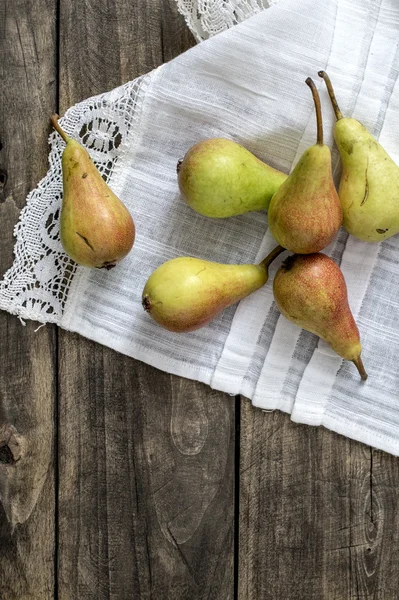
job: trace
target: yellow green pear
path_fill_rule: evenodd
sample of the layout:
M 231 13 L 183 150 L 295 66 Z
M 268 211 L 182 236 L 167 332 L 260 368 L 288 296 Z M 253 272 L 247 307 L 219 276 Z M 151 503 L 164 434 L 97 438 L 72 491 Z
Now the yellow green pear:
M 85 148 L 75 140 L 66 135 L 58 122 L 58 116 L 54 115 L 51 119 L 53 126 L 67 143 L 62 155 L 63 196 L 60 220 L 60 236 L 62 245 L 66 253 L 76 262 L 87 267 L 111 269 L 118 262 L 127 255 L 133 245 L 135 237 L 135 228 L 133 220 L 127 208 L 112 191 L 103 179 Z
M 343 225 L 349 233 L 361 240 L 371 242 L 377 242 L 387 239 L 399 232 L 399 168 L 379 143 L 358 120 L 351 118 L 344 118 L 338 106 L 330 79 L 324 71 L 320 71 L 318 75 L 324 79 L 330 96 L 337 120 L 334 127 L 334 136 L 342 161 L 342 174 L 339 189 L 339 195 L 344 214 Z
M 267 210 L 272 196 L 287 177 L 285 174 L 271 167 L 257 158 L 249 151 L 238 143 L 222 138 L 210 138 L 202 141 L 190 148 L 184 157 L 177 165 L 178 183 L 182 196 L 189 206 L 202 215 L 215 218 L 223 218 L 241 214 L 252 211 Z
M 146 282 L 142 296 L 143 307 L 158 324 L 173 332 L 187 332 L 195 330 L 203 326 L 213 319 L 223 309 L 237 302 L 263 286 L 268 281 L 268 268 L 271 263 L 284 249 L 277 246 L 259 265 L 249 264 L 225 264 L 208 261 L 192 257 L 180 257 L 167 261 L 155 270 Z
M 332 174 L 331 153 L 329 147 L 323 143 L 323 135 L 322 116 L 319 96 L 313 81 L 309 78 L 305 81 L 311 89 L 316 109 L 317 129 L 317 143 L 306 150 L 303 154 L 289 177 L 274 194 L 269 207 L 268 219 L 269 227 L 278 244 L 295 253 L 306 254 L 317 252 L 327 246 L 333 239 L 337 233 L 342 223 L 342 209 L 339 198 L 334 185 Z

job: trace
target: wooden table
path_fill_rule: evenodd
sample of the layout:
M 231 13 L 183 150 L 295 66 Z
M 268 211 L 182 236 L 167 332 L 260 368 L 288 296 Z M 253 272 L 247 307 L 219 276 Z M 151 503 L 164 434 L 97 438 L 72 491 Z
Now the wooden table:
M 323 429 L 294 425 L 286 414 L 255 411 L 245 399 L 229 397 L 200 384 L 169 375 L 50 325 L 40 329 L 31 321 L 23 328 L 17 318 L 0 312 L 0 600 L 147 600 L 343 600 L 356 599 L 393 600 L 399 598 L 399 460 Z M 2 87 L 0 173 L 0 275 L 12 264 L 12 230 L 29 191 L 47 171 L 49 116 L 56 111 L 62 114 L 71 104 L 135 78 L 195 44 L 172 0 L 0 0 Z

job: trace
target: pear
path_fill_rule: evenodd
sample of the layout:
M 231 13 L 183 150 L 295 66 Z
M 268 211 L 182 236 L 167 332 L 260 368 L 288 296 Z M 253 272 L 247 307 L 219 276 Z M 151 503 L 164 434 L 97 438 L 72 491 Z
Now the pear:
M 361 354 L 362 348 L 358 329 L 348 303 L 347 289 L 344 277 L 339 267 L 332 259 L 321 253 L 306 255 L 297 255 L 289 256 L 279 268 L 273 282 L 273 292 L 276 304 L 281 312 L 285 317 L 299 326 L 317 335 L 328 343 L 335 352 L 344 359 L 354 362 L 362 379 L 367 379 L 367 374 L 362 363 Z
M 223 264 L 199 259 L 192 257 L 180 257 L 167 261 L 155 270 L 148 279 L 143 290 L 142 303 L 144 308 L 158 324 L 173 332 L 188 332 L 200 328 L 209 322 L 223 309 L 237 302 L 263 286 L 268 281 L 268 268 L 271 263 L 284 249 L 277 246 L 259 265 L 247 264 Z
M 119 261 L 126 256 L 133 246 L 135 235 L 135 228 L 133 220 L 128 210 L 108 186 L 95 166 L 86 149 L 75 140 L 66 135 L 58 123 L 58 115 L 54 115 L 51 119 L 52 125 L 65 141 L 66 145 L 62 155 L 63 195 L 60 223 L 60 232 L 61 242 L 66 253 L 76 262 L 87 267 L 111 269 Z
M 193 146 L 177 164 L 178 182 L 182 196 L 190 207 L 200 214 L 208 217 L 223 218 L 241 214 L 251 211 L 267 210 L 272 196 L 287 176 L 258 159 L 249 151 L 239 144 L 227 139 L 219 138 L 205 139 Z
M 343 225 L 348 232 L 360 240 L 377 243 L 399 233 L 399 168 L 377 141 L 358 120 L 351 118 L 344 118 L 338 106 L 330 79 L 323 70 L 318 73 L 325 81 L 337 120 L 334 129 L 334 137 L 340 153 L 343 167 L 339 190 L 339 195 L 344 212 Z
M 279 244 L 295 253 L 304 254 L 314 253 L 324 248 L 331 242 L 341 226 L 342 220 L 342 208 L 333 182 L 330 150 L 323 142 L 322 116 L 319 96 L 313 81 L 309 78 L 305 81 L 311 89 L 316 109 L 317 127 L 317 143 L 306 150 L 290 175 L 274 195 L 270 203 L 268 218 L 270 230 Z

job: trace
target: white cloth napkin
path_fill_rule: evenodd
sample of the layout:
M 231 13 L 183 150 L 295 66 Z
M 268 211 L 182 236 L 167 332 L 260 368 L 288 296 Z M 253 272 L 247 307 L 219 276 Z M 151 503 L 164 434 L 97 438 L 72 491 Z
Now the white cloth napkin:
M 208 326 L 189 334 L 173 334 L 157 326 L 141 308 L 141 293 L 147 277 L 161 262 L 182 254 L 223 262 L 240 263 L 259 260 L 276 245 L 267 228 L 267 214 L 259 212 L 217 221 L 196 215 L 179 197 L 175 166 L 190 146 L 204 138 L 219 136 L 232 138 L 275 167 L 289 173 L 306 147 L 315 143 L 316 128 L 312 97 L 304 81 L 310 75 L 318 83 L 322 99 L 326 142 L 333 148 L 332 130 L 334 118 L 323 83 L 317 78 L 317 70 L 324 69 L 330 73 L 342 111 L 361 120 L 378 138 L 393 158 L 399 162 L 399 92 L 398 73 L 399 7 L 395 0 L 324 0 L 284 0 L 206 41 L 140 79 L 69 109 L 62 122 L 68 133 L 84 141 L 114 190 L 132 211 L 137 227 L 137 239 L 132 253 L 110 272 L 75 268 L 63 254 L 58 237 L 58 219 L 61 191 L 60 156 L 64 143 L 54 134 L 49 174 L 31 194 L 17 227 L 16 261 L 0 286 L 0 307 L 23 317 L 54 323 L 164 370 L 207 383 L 217 389 L 249 397 L 257 407 L 287 411 L 294 421 L 323 426 L 399 456 L 399 378 L 396 359 L 399 354 L 399 235 L 381 244 L 365 244 L 342 232 L 327 251 L 340 264 L 347 281 L 350 303 L 361 333 L 369 380 L 361 383 L 353 364 L 341 360 L 318 338 L 297 328 L 280 315 L 273 302 L 271 282 L 235 307 L 226 310 Z M 335 174 L 339 180 L 339 156 L 334 149 Z M 281 262 L 282 258 L 272 265 L 271 279 Z

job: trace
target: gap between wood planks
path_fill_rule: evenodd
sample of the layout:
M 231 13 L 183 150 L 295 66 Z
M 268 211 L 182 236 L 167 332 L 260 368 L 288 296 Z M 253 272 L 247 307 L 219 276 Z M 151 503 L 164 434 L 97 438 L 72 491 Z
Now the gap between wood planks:
M 233 567 L 233 586 L 234 600 L 239 600 L 238 592 L 239 564 L 239 542 L 240 504 L 240 450 L 241 446 L 240 442 L 241 422 L 241 396 L 237 395 L 235 398 L 235 451 L 234 462 L 235 466 L 234 473 L 234 537 L 233 550 L 234 554 Z
M 55 543 L 54 554 L 54 600 L 58 600 L 59 596 L 59 587 L 58 585 L 59 575 L 59 491 L 60 487 L 59 482 L 59 434 L 60 422 L 59 418 L 60 410 L 59 404 L 60 400 L 59 369 L 59 328 L 56 326 L 55 337 L 55 392 L 56 396 L 54 404 L 54 418 L 55 422 L 54 433 L 54 476 L 55 498 L 55 514 L 54 518 L 55 522 L 55 532 L 54 539 Z M 60 15 L 61 11 L 61 0 L 56 0 L 56 33 L 55 37 L 56 41 L 56 55 L 55 59 L 56 71 L 56 113 L 60 114 L 60 67 L 61 61 L 60 57 L 61 21 Z

